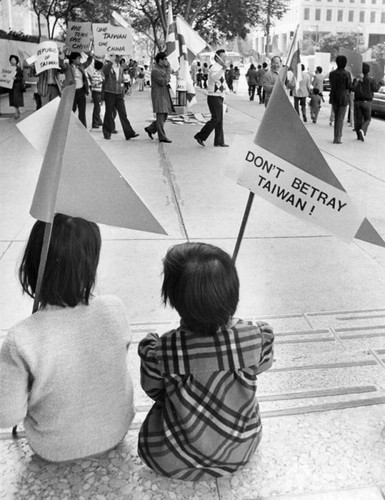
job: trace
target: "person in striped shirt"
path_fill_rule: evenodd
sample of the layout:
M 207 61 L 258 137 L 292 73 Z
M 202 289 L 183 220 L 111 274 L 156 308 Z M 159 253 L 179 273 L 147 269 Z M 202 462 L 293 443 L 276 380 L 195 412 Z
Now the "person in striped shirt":
M 239 298 L 239 281 L 235 265 L 229 255 L 218 247 L 203 243 L 183 243 L 170 248 L 164 260 L 164 276 L 162 291 L 164 304 L 168 303 L 179 312 L 181 319 L 179 328 L 169 331 L 160 337 L 154 333 L 150 333 L 139 342 L 138 351 L 141 361 L 141 384 L 143 389 L 155 402 L 142 425 L 139 433 L 138 452 L 144 463 L 161 475 L 184 480 L 206 480 L 232 473 L 247 463 L 255 451 L 261 439 L 261 422 L 258 402 L 256 398 L 257 375 L 271 367 L 273 360 L 273 330 L 267 323 L 246 321 L 234 318 Z
M 104 79 L 104 74 L 102 71 L 103 65 L 102 61 L 95 59 L 94 62 L 94 70 L 92 74 L 91 80 L 92 96 L 93 107 L 92 122 L 92 128 L 99 128 L 102 126 L 103 122 L 100 115 L 101 111 L 102 95 L 102 90 Z

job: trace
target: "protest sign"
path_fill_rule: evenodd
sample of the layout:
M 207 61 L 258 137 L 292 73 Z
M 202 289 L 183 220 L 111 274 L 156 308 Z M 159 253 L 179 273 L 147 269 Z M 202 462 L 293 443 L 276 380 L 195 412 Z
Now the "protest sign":
M 4 68 L 0 68 L 0 87 L 11 89 L 12 89 L 16 72 L 16 68 L 11 66 Z
M 91 29 L 91 22 L 75 22 L 69 21 L 67 30 L 65 47 L 73 52 L 81 52 L 83 51 L 88 52 L 90 48 L 92 30 Z
M 131 30 L 120 27 L 113 26 L 107 23 L 98 23 L 92 25 L 92 28 L 94 40 L 94 46 L 95 56 L 101 57 L 107 54 L 117 54 L 121 55 L 126 54 L 132 54 L 133 52 L 132 35 Z
M 362 210 L 352 200 L 326 161 L 290 102 L 281 79 L 277 79 L 272 94 L 254 140 L 237 138 L 233 141 L 227 161 L 226 173 L 239 184 L 251 191 L 234 252 L 233 259 L 235 260 L 242 238 L 251 206 L 254 193 L 260 196 L 290 213 L 315 224 L 347 240 L 357 239 L 385 247 L 385 242 L 364 215 Z
M 35 66 L 36 72 L 37 75 L 46 70 L 53 68 L 59 68 L 59 55 L 57 43 L 53 41 L 45 41 L 38 45 L 38 50 L 37 50 Z
M 230 167 L 227 172 L 237 183 L 273 204 L 294 215 L 324 228 L 348 240 L 352 240 L 355 236 L 364 217 L 362 212 L 353 202 L 345 191 L 341 190 L 322 180 L 313 176 L 292 164 L 246 139 L 238 136 L 234 139 L 228 160 Z M 234 165 L 238 165 L 238 169 L 234 171 Z

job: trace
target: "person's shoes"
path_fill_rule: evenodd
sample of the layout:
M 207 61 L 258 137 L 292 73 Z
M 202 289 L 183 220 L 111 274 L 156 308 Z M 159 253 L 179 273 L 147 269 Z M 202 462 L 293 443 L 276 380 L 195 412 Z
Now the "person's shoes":
M 101 127 L 98 125 L 92 125 L 93 130 L 94 129 L 97 129 Z
M 360 141 L 364 142 L 364 134 L 363 130 L 360 129 L 357 133 Z
M 306 122 L 307 122 L 307 117 L 305 116 L 303 116 L 303 121 Z
M 335 139 L 333 141 L 334 144 L 342 144 L 342 141 Z
M 227 144 L 216 144 L 213 146 L 218 147 L 229 147 L 229 145 Z
M 111 137 L 105 136 L 104 135 L 104 139 L 109 140 L 111 140 Z
M 168 139 L 160 139 L 159 142 L 166 143 L 171 143 L 172 141 Z
M 140 135 L 137 133 L 133 133 L 135 134 L 131 136 L 126 138 L 126 140 L 130 140 L 130 139 L 138 137 Z
M 195 134 L 194 139 L 197 141 L 200 146 L 205 147 L 204 141 L 199 137 L 196 135 Z
M 117 134 L 118 132 L 116 129 L 114 131 L 113 129 L 111 133 L 113 134 Z
M 153 136 L 152 134 L 146 126 L 144 129 L 145 131 L 148 135 L 151 140 L 153 140 Z

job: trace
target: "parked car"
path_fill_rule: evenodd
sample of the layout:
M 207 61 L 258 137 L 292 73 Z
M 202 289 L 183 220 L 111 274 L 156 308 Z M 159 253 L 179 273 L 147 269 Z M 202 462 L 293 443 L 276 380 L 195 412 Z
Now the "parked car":
M 372 104 L 372 115 L 377 114 L 385 116 L 385 86 L 383 86 L 376 92 L 375 92 L 373 97 Z

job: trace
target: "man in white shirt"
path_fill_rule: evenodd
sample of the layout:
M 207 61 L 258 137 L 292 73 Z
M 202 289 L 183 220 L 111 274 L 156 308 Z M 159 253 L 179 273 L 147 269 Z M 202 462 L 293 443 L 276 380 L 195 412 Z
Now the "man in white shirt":
M 306 111 L 306 99 L 310 94 L 310 78 L 309 74 L 305 70 L 305 66 L 301 63 L 302 76 L 297 83 L 296 81 L 292 92 L 294 97 L 294 106 L 299 116 L 299 106 L 301 107 L 301 111 L 304 122 L 307 122 Z
M 215 131 L 214 142 L 214 146 L 223 147 L 229 147 L 224 141 L 223 126 L 223 104 L 226 90 L 225 77 L 226 64 L 225 61 L 225 49 L 221 49 L 215 52 L 215 62 L 210 66 L 209 70 L 207 86 L 208 94 L 207 102 L 211 113 L 211 118 L 204 126 L 194 137 L 201 146 L 205 146 L 204 142 L 209 136 L 214 129 Z

